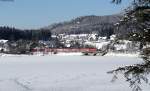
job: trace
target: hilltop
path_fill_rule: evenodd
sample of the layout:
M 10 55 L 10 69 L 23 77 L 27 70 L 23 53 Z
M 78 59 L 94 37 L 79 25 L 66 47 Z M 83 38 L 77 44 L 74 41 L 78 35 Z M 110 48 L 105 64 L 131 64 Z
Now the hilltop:
M 113 32 L 114 28 L 114 23 L 116 23 L 120 20 L 121 16 L 122 15 L 115 15 L 99 16 L 92 15 L 90 16 L 84 16 L 78 17 L 69 21 L 66 22 L 56 23 L 43 28 L 44 29 L 48 29 L 54 34 L 66 33 L 67 34 L 75 34 L 86 33 L 90 33 L 95 32 L 101 35 L 102 36 L 104 36 L 112 34 L 114 31 Z

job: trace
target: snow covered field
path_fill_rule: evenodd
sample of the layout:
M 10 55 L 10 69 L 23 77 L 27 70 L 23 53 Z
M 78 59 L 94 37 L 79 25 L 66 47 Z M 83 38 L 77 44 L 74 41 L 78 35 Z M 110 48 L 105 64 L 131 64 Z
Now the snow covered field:
M 142 62 L 140 61 L 142 60 L 136 57 L 118 56 L 103 56 L 105 57 L 97 56 L 3 56 L 5 57 L 0 57 L 0 91 L 130 91 L 133 89 L 129 88 L 129 85 L 124 80 L 121 76 L 119 77 L 123 80 L 117 80 L 117 81 L 113 83 L 109 82 L 112 80 L 113 75 L 107 74 L 107 72 L 121 66 L 129 65 Z M 149 91 L 149 87 L 144 87 L 144 91 Z

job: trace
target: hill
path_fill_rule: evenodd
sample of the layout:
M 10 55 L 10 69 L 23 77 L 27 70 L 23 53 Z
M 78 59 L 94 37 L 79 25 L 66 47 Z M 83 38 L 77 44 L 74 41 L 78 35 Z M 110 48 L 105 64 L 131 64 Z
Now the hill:
M 114 23 L 117 23 L 121 17 L 121 15 L 114 15 L 100 16 L 96 16 L 93 15 L 89 16 L 84 16 L 73 19 L 70 21 L 59 23 L 53 24 L 46 27 L 44 27 L 44 29 L 48 29 L 51 30 L 52 33 L 55 34 L 65 33 L 70 34 L 75 34 L 86 33 L 90 33 L 95 32 L 100 34 L 101 35 L 108 35 L 114 33 Z

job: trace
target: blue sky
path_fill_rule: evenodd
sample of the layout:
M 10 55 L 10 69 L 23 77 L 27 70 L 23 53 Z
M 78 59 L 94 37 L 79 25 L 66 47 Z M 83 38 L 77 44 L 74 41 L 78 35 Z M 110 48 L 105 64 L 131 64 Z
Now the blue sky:
M 120 5 L 116 5 L 111 3 L 110 4 L 111 0 L 15 0 L 15 2 L 0 2 L 0 26 L 6 25 L 7 26 L 19 28 L 23 28 L 22 29 L 26 28 L 30 29 L 31 28 L 38 28 L 49 25 L 53 23 L 61 22 L 63 21 L 67 21 L 71 19 L 75 18 L 79 16 L 90 15 L 108 15 L 115 14 L 119 13 L 129 5 L 129 1 L 132 1 L 130 0 L 126 0 Z

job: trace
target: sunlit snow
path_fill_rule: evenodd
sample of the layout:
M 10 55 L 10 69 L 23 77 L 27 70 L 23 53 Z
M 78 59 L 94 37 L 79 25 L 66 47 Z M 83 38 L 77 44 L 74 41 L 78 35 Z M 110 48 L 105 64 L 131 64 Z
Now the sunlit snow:
M 0 91 L 132 91 L 127 82 L 120 76 L 121 80 L 119 80 L 113 83 L 111 82 L 113 75 L 109 74 L 107 74 L 107 72 L 121 66 L 129 65 L 142 62 L 141 61 L 141 59 L 135 56 L 131 57 L 126 56 L 122 57 L 112 56 L 103 56 L 105 57 L 97 56 L 58 56 L 54 55 L 56 56 L 6 56 L 0 57 Z M 143 91 L 150 91 L 146 88 L 144 88 L 145 90 Z

